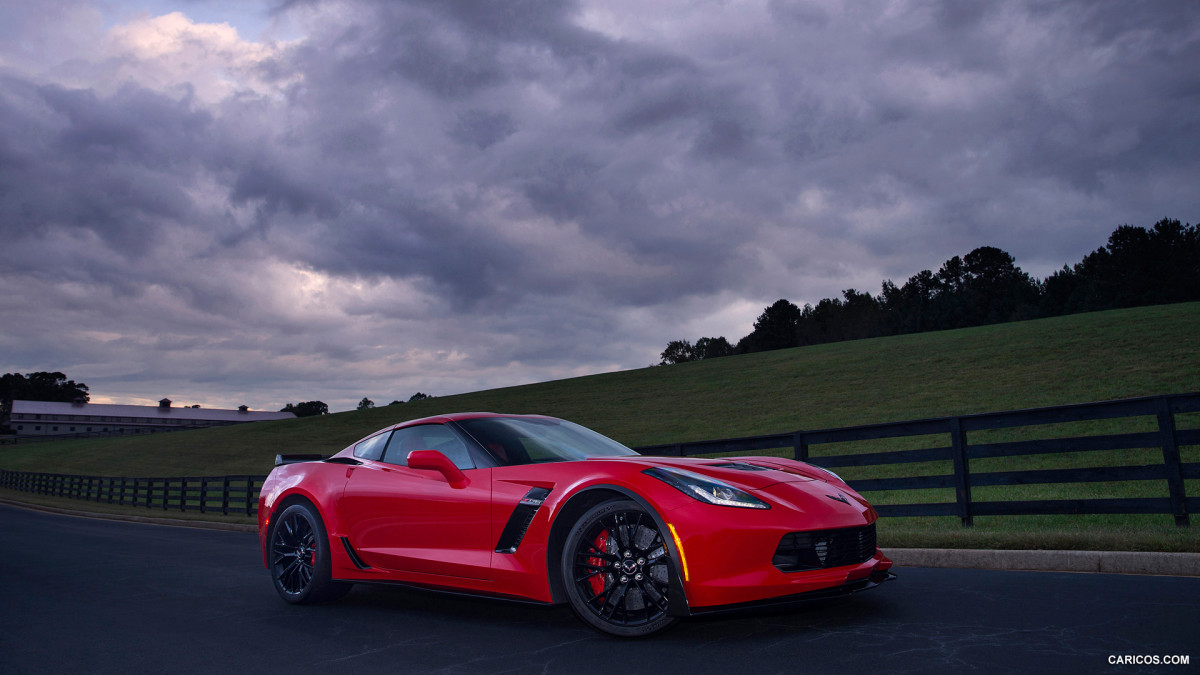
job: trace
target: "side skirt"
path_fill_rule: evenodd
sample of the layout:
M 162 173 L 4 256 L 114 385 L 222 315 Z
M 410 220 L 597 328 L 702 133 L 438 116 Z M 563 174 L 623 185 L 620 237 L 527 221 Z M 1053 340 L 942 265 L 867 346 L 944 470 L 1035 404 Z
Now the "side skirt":
M 481 591 L 469 591 L 419 583 L 389 580 L 334 579 L 333 581 L 347 583 L 408 589 L 442 595 L 482 600 L 487 600 L 541 607 L 551 607 L 564 604 L 534 600 L 528 598 L 500 593 L 492 593 Z

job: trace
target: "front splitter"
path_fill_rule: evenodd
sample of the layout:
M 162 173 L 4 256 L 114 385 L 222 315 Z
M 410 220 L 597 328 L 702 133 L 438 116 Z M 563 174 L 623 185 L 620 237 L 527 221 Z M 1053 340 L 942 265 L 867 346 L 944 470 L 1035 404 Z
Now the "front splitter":
M 784 608 L 818 601 L 844 598 L 876 587 L 883 583 L 898 578 L 895 574 L 885 570 L 865 578 L 834 587 L 779 597 L 734 604 L 705 607 L 689 608 L 689 616 L 707 616 L 720 614 L 748 612 L 765 609 Z

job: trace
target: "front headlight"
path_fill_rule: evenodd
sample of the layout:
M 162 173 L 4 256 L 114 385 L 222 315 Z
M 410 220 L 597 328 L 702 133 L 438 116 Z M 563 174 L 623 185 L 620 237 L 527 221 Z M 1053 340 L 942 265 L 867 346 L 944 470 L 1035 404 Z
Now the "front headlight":
M 720 480 L 684 470 L 664 467 L 653 467 L 642 472 L 665 482 L 691 497 L 710 504 L 735 507 L 759 509 L 769 509 L 770 505 L 740 489 Z

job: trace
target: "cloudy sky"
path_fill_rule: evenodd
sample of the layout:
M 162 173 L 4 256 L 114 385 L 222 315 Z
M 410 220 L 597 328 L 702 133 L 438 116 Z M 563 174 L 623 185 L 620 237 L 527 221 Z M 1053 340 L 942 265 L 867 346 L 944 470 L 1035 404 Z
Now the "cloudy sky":
M 1194 2 L 959 2 L 744 0 L 57 0 L 0 3 L 0 372 L 60 371 L 91 386 L 95 402 L 148 403 L 166 395 L 181 404 L 278 410 L 284 403 L 319 399 L 342 411 L 367 395 L 380 404 L 421 391 L 439 395 L 650 365 L 670 339 L 745 335 L 763 308 L 781 296 L 803 305 L 854 288 L 871 292 L 982 245 L 1002 247 L 1039 278 L 1103 244 L 1116 225 L 1200 219 L 1200 14 Z

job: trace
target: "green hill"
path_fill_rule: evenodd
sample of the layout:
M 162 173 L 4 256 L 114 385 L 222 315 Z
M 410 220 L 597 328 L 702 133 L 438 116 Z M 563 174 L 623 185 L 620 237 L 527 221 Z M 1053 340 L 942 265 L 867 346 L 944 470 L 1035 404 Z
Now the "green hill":
M 157 476 L 267 473 L 277 452 L 330 453 L 387 424 L 444 412 L 474 410 L 553 415 L 577 421 L 632 446 L 780 432 L 1200 390 L 1200 302 L 1086 314 L 958 330 L 821 345 L 511 387 L 327 416 L 131 438 L 97 439 L 3 446 L 0 450 L 0 468 L 84 474 Z

